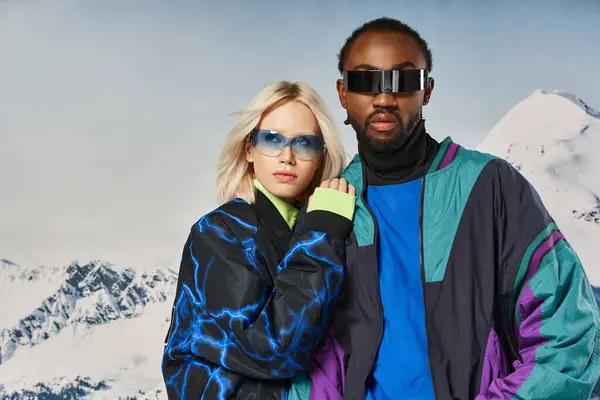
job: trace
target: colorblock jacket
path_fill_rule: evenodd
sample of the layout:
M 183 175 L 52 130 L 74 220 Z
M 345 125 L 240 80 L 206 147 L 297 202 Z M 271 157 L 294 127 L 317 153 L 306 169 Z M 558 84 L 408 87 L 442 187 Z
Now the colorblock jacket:
M 600 318 L 593 293 L 579 258 L 545 207 L 539 195 L 528 181 L 506 161 L 490 155 L 463 148 L 448 138 L 442 142 L 436 158 L 422 181 L 419 222 L 420 259 L 429 363 L 435 396 L 437 400 L 562 399 L 588 399 L 599 375 Z M 348 240 L 346 254 L 346 274 L 333 322 L 333 332 L 327 349 L 317 355 L 316 367 L 302 379 L 296 379 L 290 393 L 292 399 L 365 400 L 365 385 L 376 358 L 383 331 L 383 314 L 379 289 L 377 244 L 379 239 L 376 221 L 364 198 L 365 179 L 360 159 L 357 155 L 342 175 L 357 189 L 357 200 L 353 231 Z M 318 382 L 328 382 L 328 396 Z
M 183 253 L 170 327 L 165 342 L 162 370 L 169 399 L 282 399 L 286 397 L 291 378 L 305 370 L 326 334 L 332 312 L 337 302 L 344 274 L 345 240 L 351 229 L 351 218 L 354 208 L 354 196 L 327 189 L 320 189 L 314 195 L 302 231 L 291 231 L 299 211 L 268 192 L 256 181 L 256 202 L 250 204 L 240 199 L 233 200 L 205 215 L 191 228 Z M 335 212 L 325 206 L 337 203 Z

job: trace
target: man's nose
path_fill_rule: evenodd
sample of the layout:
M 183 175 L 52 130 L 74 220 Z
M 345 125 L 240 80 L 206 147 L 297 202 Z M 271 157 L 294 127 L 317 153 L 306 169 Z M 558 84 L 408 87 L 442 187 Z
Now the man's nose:
M 293 151 L 290 145 L 287 145 L 283 150 L 279 157 L 280 162 L 285 163 L 293 163 L 295 158 L 293 152 Z
M 373 106 L 377 108 L 396 108 L 397 106 L 396 99 L 392 94 L 388 93 L 379 93 L 374 96 L 373 101 Z

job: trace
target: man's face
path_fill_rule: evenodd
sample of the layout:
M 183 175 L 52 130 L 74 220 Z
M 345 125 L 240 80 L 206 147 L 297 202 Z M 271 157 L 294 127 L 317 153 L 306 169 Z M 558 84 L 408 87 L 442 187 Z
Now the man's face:
M 357 134 L 359 139 L 367 143 L 369 147 L 376 151 L 385 152 L 391 151 L 400 147 L 410 135 L 421 118 L 421 113 L 423 105 L 427 104 L 433 88 L 433 80 L 429 79 L 429 87 L 424 90 L 402 93 L 357 93 L 344 90 L 343 80 L 339 79 L 337 83 L 337 89 L 342 107 L 346 109 L 351 124 Z M 426 60 L 421 47 L 414 39 L 407 35 L 394 32 L 366 32 L 359 36 L 350 47 L 344 66 L 345 70 L 380 70 L 403 69 L 419 69 L 427 67 Z

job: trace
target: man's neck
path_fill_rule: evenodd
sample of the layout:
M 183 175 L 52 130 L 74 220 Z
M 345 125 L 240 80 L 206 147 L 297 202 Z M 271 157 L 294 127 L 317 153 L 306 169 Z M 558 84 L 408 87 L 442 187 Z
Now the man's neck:
M 401 147 L 390 152 L 377 152 L 369 148 L 367 144 L 359 140 L 358 147 L 358 152 L 364 167 L 367 178 L 367 184 L 378 186 L 403 183 L 417 179 L 425 175 L 434 160 L 439 149 L 440 144 L 426 132 L 423 119 L 417 125 L 409 137 Z

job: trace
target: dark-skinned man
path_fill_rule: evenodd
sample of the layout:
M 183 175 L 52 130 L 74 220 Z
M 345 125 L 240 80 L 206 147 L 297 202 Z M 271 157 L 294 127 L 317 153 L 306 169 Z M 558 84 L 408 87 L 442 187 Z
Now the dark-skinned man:
M 545 207 L 533 186 L 505 160 L 462 147 L 448 138 L 438 143 L 426 130 L 421 110 L 431 101 L 434 85 L 431 52 L 427 44 L 415 30 L 397 20 L 382 18 L 369 22 L 352 33 L 339 54 L 339 70 L 342 76 L 337 82 L 338 97 L 358 140 L 358 153 L 342 175 L 343 183 L 355 186 L 357 199 L 353 232 L 347 243 L 347 270 L 343 291 L 333 322 L 328 357 L 321 353 L 311 371 L 313 398 L 317 382 L 339 380 L 337 396 L 346 399 L 390 400 L 395 399 L 485 400 L 490 399 L 588 399 L 598 378 L 599 322 L 597 305 L 580 260 Z

